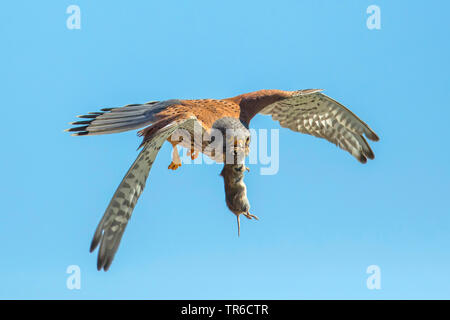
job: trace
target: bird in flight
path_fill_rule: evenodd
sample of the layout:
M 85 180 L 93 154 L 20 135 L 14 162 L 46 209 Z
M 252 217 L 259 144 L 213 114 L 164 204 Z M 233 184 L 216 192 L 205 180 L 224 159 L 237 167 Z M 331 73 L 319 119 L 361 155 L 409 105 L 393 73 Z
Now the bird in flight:
M 166 140 L 173 145 L 172 161 L 168 168 L 174 170 L 181 166 L 177 145 L 188 148 L 192 160 L 202 153 L 216 161 L 225 163 L 221 174 L 224 178 L 227 205 L 237 217 L 241 214 L 250 219 L 257 217 L 249 213 L 249 208 L 243 176 L 246 167 L 242 166 L 243 160 L 249 153 L 250 136 L 249 125 L 253 117 L 258 114 L 269 115 L 283 127 L 299 132 L 325 139 L 350 153 L 361 163 L 366 163 L 368 159 L 374 159 L 374 154 L 366 140 L 379 141 L 378 137 L 370 127 L 343 105 L 324 94 L 318 88 L 294 91 L 272 90 L 261 90 L 223 99 L 177 100 L 153 101 L 142 104 L 134 104 L 116 108 L 107 108 L 79 116 L 83 120 L 70 123 L 75 126 L 66 130 L 76 136 L 108 134 L 143 128 L 137 133 L 142 137 L 141 150 L 115 192 L 95 232 L 90 248 L 91 253 L 100 245 L 97 261 L 97 269 L 107 271 L 110 267 L 126 227 L 136 203 L 144 188 L 150 170 L 161 147 Z M 200 133 L 201 139 L 196 138 Z

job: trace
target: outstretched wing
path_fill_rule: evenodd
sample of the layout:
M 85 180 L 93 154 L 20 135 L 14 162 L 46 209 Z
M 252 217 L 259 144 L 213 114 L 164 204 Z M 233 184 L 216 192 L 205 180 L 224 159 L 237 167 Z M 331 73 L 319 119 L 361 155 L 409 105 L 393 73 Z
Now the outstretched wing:
M 305 90 L 295 92 L 292 96 L 269 105 L 259 111 L 259 113 L 272 116 L 273 120 L 279 121 L 280 125 L 295 131 L 326 139 L 347 151 L 362 163 L 367 163 L 367 158 L 374 159 L 374 154 L 364 136 L 373 141 L 379 141 L 378 137 L 369 126 L 343 105 L 331 98 L 320 92 L 322 90 Z
M 122 237 L 135 205 L 145 186 L 146 180 L 157 154 L 164 142 L 175 130 L 193 125 L 196 120 L 194 116 L 183 120 L 179 120 L 169 123 L 157 131 L 144 143 L 143 148 L 123 179 L 112 198 L 95 232 L 90 249 L 92 253 L 100 243 L 98 255 L 97 266 L 98 270 L 104 269 L 106 271 L 109 269 L 119 245 Z

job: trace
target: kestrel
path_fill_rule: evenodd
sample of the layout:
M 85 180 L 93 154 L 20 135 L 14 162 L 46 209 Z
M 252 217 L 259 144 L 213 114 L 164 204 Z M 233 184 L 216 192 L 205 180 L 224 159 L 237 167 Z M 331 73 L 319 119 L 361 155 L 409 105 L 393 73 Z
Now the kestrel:
M 113 196 L 95 232 L 90 249 L 92 253 L 100 243 L 97 262 L 97 270 L 109 269 L 135 205 L 144 188 L 150 170 L 159 150 L 166 140 L 173 145 L 172 161 L 168 168 L 176 170 L 181 164 L 176 145 L 189 148 L 192 160 L 201 152 L 216 161 L 225 163 L 221 174 L 224 178 L 227 206 L 239 218 L 240 213 L 249 218 L 258 218 L 250 213 L 243 176 L 246 167 L 242 165 L 242 159 L 248 155 L 250 139 L 249 123 L 256 114 L 271 115 L 273 120 L 279 121 L 280 125 L 295 131 L 326 139 L 341 148 L 347 151 L 363 164 L 369 159 L 374 159 L 374 154 L 365 138 L 375 141 L 380 140 L 370 127 L 343 105 L 322 93 L 319 89 L 297 90 L 299 91 L 262 90 L 224 99 L 175 100 L 155 101 L 142 104 L 134 104 L 116 108 L 107 108 L 78 117 L 85 120 L 70 123 L 76 126 L 66 130 L 76 136 L 108 134 L 143 128 L 138 134 L 143 137 L 140 153 L 126 174 Z M 199 133 L 202 138 L 196 140 Z M 216 143 L 215 148 L 210 147 Z

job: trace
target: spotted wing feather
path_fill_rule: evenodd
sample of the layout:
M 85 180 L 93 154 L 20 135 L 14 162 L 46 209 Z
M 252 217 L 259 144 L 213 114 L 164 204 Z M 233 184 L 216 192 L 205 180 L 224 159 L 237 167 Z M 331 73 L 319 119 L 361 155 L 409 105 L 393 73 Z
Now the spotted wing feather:
M 365 137 L 373 141 L 379 141 L 378 137 L 369 126 L 343 105 L 331 98 L 316 90 L 309 90 L 304 92 L 300 91 L 295 95 L 290 98 L 279 101 L 268 106 L 261 110 L 260 113 L 272 116 L 273 119 L 278 121 L 282 127 L 290 128 L 291 130 L 323 138 L 333 143 L 351 154 L 362 163 L 366 162 L 367 158 L 374 159 L 374 154 L 366 140 Z

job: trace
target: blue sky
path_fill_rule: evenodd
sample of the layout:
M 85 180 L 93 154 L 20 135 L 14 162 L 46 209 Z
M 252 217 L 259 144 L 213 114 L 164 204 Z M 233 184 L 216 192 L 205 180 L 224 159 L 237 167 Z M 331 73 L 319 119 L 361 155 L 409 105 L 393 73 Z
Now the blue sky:
M 2 117 L 2 167 L 0 231 L 0 299 L 95 299 L 337 299 L 450 298 L 450 212 L 448 204 L 450 172 L 448 120 L 450 116 L 448 17 L 450 5 L 447 1 L 385 1 L 379 0 L 311 1 L 125 1 L 120 2 L 76 0 L 72 1 L 6 1 L 0 13 L 0 34 L 3 45 L 0 53 Z M 61 132 L 76 115 L 106 107 L 174 98 L 222 98 L 265 88 L 283 89 L 322 88 L 365 120 L 382 138 L 372 145 L 377 158 L 364 166 L 326 141 L 281 129 L 280 134 L 280 171 L 274 176 L 260 176 L 256 164 L 246 178 L 250 203 L 260 222 L 242 221 L 241 238 L 236 237 L 235 217 L 226 208 L 219 165 L 184 166 L 174 172 L 168 170 L 171 145 L 164 145 L 151 172 L 147 186 L 135 210 L 110 272 L 96 271 L 96 255 L 88 252 L 91 237 L 116 187 L 135 158 L 139 140 L 134 132 L 103 136 L 75 138 Z M 68 30 L 66 8 L 73 3 L 81 8 L 81 30 Z M 381 30 L 368 30 L 366 8 L 374 3 L 381 8 Z M 81 290 L 68 290 L 66 284 L 68 265 L 78 265 L 81 270 Z M 377 264 L 381 270 L 381 290 L 368 290 L 366 267 Z M 269 117 L 259 116 L 251 123 L 254 128 L 280 128 Z

